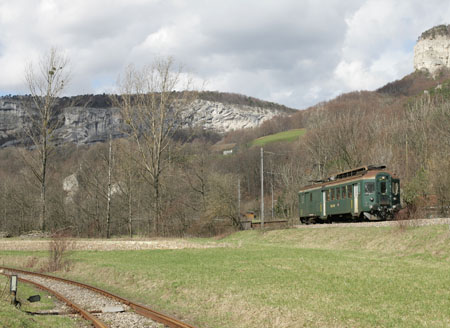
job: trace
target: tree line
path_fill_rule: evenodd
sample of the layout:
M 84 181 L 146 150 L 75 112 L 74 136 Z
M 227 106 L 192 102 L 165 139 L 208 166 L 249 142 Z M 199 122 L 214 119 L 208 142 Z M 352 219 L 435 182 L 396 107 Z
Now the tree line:
M 119 95 L 110 97 L 111 104 L 118 107 L 127 126 L 128 137 L 90 146 L 65 145 L 54 148 L 51 137 L 55 122 L 51 121 L 52 101 L 58 97 L 70 77 L 64 75 L 66 59 L 53 49 L 41 62 L 41 77 L 29 66 L 29 83 L 34 105 L 39 112 L 27 132 L 35 146 L 26 149 L 10 148 L 0 150 L 0 218 L 0 230 L 16 234 L 35 229 L 47 231 L 69 229 L 73 235 L 108 238 L 115 235 L 151 235 L 156 236 L 216 235 L 231 229 L 239 229 L 243 213 L 249 211 L 258 212 L 260 200 L 260 148 L 250 146 L 250 141 L 261 136 L 295 128 L 307 128 L 306 135 L 293 142 L 268 144 L 264 148 L 264 184 L 266 209 L 265 218 L 285 218 L 295 221 L 297 216 L 297 191 L 304 185 L 343 170 L 369 164 L 384 164 L 401 178 L 404 205 L 413 212 L 426 202 L 438 206 L 442 214 L 447 214 L 450 201 L 450 103 L 446 84 L 442 83 L 428 91 L 408 95 L 405 90 L 419 89 L 415 81 L 429 81 L 421 75 L 419 79 L 409 79 L 406 88 L 404 81 L 389 86 L 389 92 L 355 92 L 343 95 L 304 111 L 266 121 L 258 128 L 233 131 L 223 136 L 221 144 L 235 144 L 234 153 L 226 156 L 216 151 L 214 145 L 220 137 L 216 133 L 189 126 L 190 117 L 184 115 L 184 108 L 198 97 L 198 92 L 171 58 L 160 59 L 140 69 L 129 65 L 118 82 Z M 43 77 L 43 87 L 31 86 Z

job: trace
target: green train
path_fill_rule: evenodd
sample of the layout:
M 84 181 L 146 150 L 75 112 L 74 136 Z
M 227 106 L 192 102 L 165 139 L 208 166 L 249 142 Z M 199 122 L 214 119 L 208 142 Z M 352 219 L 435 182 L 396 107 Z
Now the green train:
M 300 221 L 305 224 L 350 220 L 360 221 L 369 220 L 385 220 L 392 219 L 401 208 L 400 199 L 400 180 L 386 170 L 386 166 L 378 166 L 370 165 L 339 173 L 325 180 L 316 181 L 311 185 L 303 187 L 299 193 L 299 211 Z

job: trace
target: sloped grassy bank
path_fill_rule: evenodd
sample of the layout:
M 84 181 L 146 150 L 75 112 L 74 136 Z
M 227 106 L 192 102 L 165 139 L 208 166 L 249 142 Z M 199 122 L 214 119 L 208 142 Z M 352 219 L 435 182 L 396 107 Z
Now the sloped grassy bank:
M 64 275 L 104 287 L 172 314 L 200 327 L 409 327 L 413 326 L 450 327 L 450 233 L 448 225 L 416 227 L 295 229 L 264 232 L 248 231 L 234 234 L 217 242 L 229 246 L 216 248 L 196 249 L 121 251 L 83 251 L 72 254 L 74 264 L 72 271 Z M 31 256 L 29 254 L 0 252 L 3 262 L 17 263 L 16 258 Z

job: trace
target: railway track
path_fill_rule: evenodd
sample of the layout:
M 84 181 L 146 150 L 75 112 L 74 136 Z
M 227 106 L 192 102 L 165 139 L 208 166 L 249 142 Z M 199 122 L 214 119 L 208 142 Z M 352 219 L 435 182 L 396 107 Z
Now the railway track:
M 5 267 L 0 267 L 3 274 L 8 276 L 14 274 L 18 276 L 19 281 L 27 283 L 33 284 L 39 288 L 49 292 L 66 304 L 97 328 L 107 328 L 156 327 L 185 328 L 195 328 L 188 324 L 151 309 L 145 306 L 98 288 L 78 282 L 43 274 Z
M 431 219 L 426 219 L 404 220 L 381 221 L 361 222 L 340 222 L 312 224 L 306 225 L 304 224 L 294 225 L 295 228 L 318 228 L 341 227 L 378 227 L 397 226 L 401 225 L 406 227 L 407 226 L 414 227 L 431 225 L 448 224 L 450 225 L 450 218 L 433 218 Z

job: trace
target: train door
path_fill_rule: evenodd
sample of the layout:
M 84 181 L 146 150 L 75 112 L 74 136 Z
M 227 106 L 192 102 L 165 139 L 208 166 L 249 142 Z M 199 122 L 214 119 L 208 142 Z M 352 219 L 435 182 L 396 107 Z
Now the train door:
M 359 201 L 358 203 L 359 195 L 359 191 L 358 184 L 354 184 L 353 187 L 353 194 L 354 212 L 355 214 L 359 213 Z
M 384 206 L 386 205 L 390 205 L 390 201 L 389 197 L 391 184 L 389 180 L 389 177 L 385 175 L 378 175 L 377 178 L 377 188 L 378 200 L 379 204 Z
M 326 217 L 326 191 L 322 191 L 322 216 L 325 217 Z

